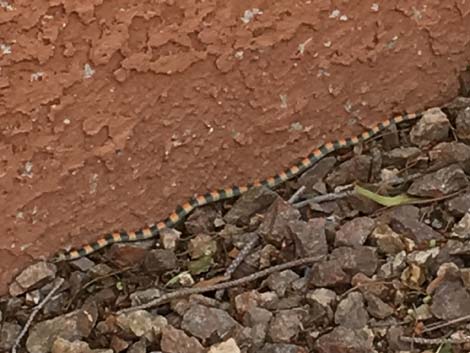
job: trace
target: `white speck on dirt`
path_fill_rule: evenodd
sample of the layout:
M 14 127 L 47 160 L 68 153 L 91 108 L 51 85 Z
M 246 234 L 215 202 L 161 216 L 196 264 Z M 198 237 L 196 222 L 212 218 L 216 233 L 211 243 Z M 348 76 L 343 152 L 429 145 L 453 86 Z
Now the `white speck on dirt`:
M 16 219 L 22 219 L 20 220 L 24 219 L 24 213 L 20 211 L 16 213 Z
M 300 44 L 299 43 L 298 49 L 298 53 L 301 55 L 303 55 L 305 51 L 306 46 L 312 39 L 312 37 L 309 37 L 307 40 Z
M 304 127 L 303 126 L 300 122 L 295 122 L 291 124 L 289 130 L 292 131 L 303 131 Z
M 84 78 L 87 79 L 91 78 L 95 73 L 95 71 L 87 62 L 84 66 Z
M 14 7 L 8 2 L 4 0 L 0 0 L 0 7 L 6 10 L 7 11 L 13 11 L 14 9 Z
M 89 193 L 91 194 L 95 194 L 97 189 L 98 181 L 98 174 L 93 174 L 90 176 L 89 183 L 90 190 Z
M 288 99 L 287 95 L 283 94 L 281 94 L 280 97 L 281 102 L 280 106 L 282 109 L 286 109 L 288 106 Z
M 340 10 L 336 9 L 334 10 L 333 10 L 329 16 L 329 18 L 336 18 L 340 16 Z
M 251 9 L 245 10 L 243 17 L 241 17 L 242 22 L 246 24 L 247 24 L 253 20 L 255 16 L 263 14 L 263 13 L 260 9 L 256 8 Z
M 8 44 L 1 43 L 0 46 L 0 50 L 3 55 L 7 55 L 12 53 L 12 51 L 11 46 L 7 45 Z
M 344 22 L 348 20 L 348 19 L 347 15 L 341 15 L 339 19 Z
M 373 3 L 371 6 L 371 10 L 374 12 L 378 12 L 379 10 L 379 4 L 377 3 Z
M 70 119 L 66 118 L 63 120 L 63 122 L 65 125 L 69 125 L 71 123 Z
M 24 166 L 24 170 L 23 171 L 22 176 L 32 178 L 33 174 L 32 171 L 33 167 L 33 163 L 31 161 L 27 161 Z
M 331 41 L 327 41 L 323 43 L 324 46 L 328 48 L 331 47 L 332 43 Z
M 36 73 L 32 73 L 30 77 L 30 82 L 41 80 L 45 75 L 45 73 L 43 72 L 34 72 Z
M 236 52 L 235 51 L 234 57 L 239 60 L 242 60 L 244 56 L 244 51 L 240 50 Z

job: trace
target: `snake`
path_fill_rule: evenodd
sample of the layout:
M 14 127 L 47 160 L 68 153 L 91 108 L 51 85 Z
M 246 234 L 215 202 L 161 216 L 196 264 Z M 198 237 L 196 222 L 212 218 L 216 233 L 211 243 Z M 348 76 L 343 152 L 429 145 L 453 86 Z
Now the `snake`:
M 73 250 L 66 252 L 60 252 L 53 258 L 53 262 L 70 261 L 87 256 L 108 246 L 115 243 L 136 242 L 155 238 L 159 236 L 164 229 L 173 228 L 188 216 L 194 209 L 213 203 L 238 197 L 247 192 L 252 188 L 265 186 L 270 189 L 274 189 L 289 180 L 299 176 L 314 165 L 324 157 L 338 150 L 355 146 L 368 140 L 382 132 L 391 126 L 407 121 L 418 119 L 422 117 L 423 113 L 412 113 L 410 114 L 398 115 L 374 125 L 359 135 L 352 137 L 340 139 L 325 143 L 312 151 L 309 155 L 287 169 L 271 177 L 250 183 L 243 186 L 234 186 L 222 189 L 215 190 L 198 196 L 194 196 L 184 203 L 177 206 L 175 210 L 165 219 L 157 223 L 149 225 L 135 231 L 117 231 L 106 234 L 102 238 Z

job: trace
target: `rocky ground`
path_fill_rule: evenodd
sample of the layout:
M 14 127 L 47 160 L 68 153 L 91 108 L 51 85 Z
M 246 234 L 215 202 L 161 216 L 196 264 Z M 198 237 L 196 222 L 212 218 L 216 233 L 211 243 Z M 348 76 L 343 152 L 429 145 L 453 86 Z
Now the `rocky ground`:
M 208 206 L 195 211 L 179 229 L 165 231 L 158 245 L 153 242 L 115 245 L 105 251 L 70 263 L 39 262 L 25 269 L 10 286 L 10 295 L 0 300 L 0 351 L 11 351 L 18 336 L 24 336 L 14 348 L 17 352 L 94 352 L 235 353 L 239 352 L 274 353 L 397 352 L 401 351 L 462 352 L 470 350 L 470 169 L 470 98 L 458 97 L 446 106 L 428 110 L 420 121 L 403 124 L 358 147 L 328 156 L 299 178 L 274 191 L 262 188 L 252 190 L 237 200 Z M 176 292 L 173 299 L 164 295 Z M 125 310 L 140 305 L 138 310 Z M 194 288 L 190 294 L 184 288 Z

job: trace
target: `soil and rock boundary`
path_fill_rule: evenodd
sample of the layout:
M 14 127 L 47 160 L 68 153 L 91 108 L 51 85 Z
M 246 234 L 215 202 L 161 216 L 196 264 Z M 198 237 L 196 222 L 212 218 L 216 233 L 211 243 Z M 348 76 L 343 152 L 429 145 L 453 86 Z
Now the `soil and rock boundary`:
M 470 59 L 470 3 L 466 1 L 340 1 L 196 1 L 33 1 L 1 0 L 0 8 L 0 293 L 4 295 L 14 275 L 40 257 L 49 257 L 61 248 L 76 246 L 97 238 L 104 232 L 121 228 L 135 229 L 165 217 L 174 207 L 194 194 L 271 175 L 284 168 L 323 142 L 361 132 L 363 127 L 405 111 L 411 112 L 442 104 L 458 94 L 458 76 Z

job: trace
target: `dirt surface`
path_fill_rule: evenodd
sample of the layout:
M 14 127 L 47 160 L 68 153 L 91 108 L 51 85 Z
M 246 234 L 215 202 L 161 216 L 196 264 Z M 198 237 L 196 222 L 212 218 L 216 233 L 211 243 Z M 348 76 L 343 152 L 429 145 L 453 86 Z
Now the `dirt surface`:
M 0 296 L 0 351 L 39 353 L 142 353 L 151 352 L 174 353 L 325 353 L 470 352 L 470 346 L 470 245 L 470 97 L 458 97 L 444 107 L 426 110 L 421 118 L 391 126 L 362 145 L 332 153 L 299 177 L 273 190 L 263 187 L 253 188 L 239 198 L 197 208 L 177 229 L 166 229 L 158 243 L 151 241 L 113 245 L 87 257 L 55 264 L 41 260 L 26 267 L 9 286 L 9 296 Z
M 458 70 L 464 68 L 470 56 L 468 29 L 470 6 L 469 1 L 389 1 L 377 4 L 371 1 L 229 1 L 81 1 L 39 0 L 35 2 L 0 0 L 0 293 L 4 293 L 13 275 L 40 256 L 50 256 L 61 248 L 78 245 L 96 238 L 104 232 L 122 228 L 134 229 L 165 217 L 179 203 L 196 193 L 273 174 L 302 156 L 324 141 L 361 132 L 362 126 L 387 118 L 397 112 L 419 110 L 430 105 L 439 104 L 456 95 Z

